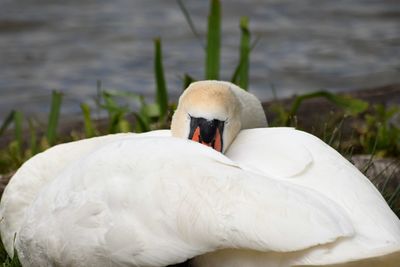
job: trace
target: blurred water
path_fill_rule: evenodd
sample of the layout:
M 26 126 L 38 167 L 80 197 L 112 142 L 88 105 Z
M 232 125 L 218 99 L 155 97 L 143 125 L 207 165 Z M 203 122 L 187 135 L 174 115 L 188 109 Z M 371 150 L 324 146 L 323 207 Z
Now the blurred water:
M 79 113 L 79 102 L 91 100 L 96 93 L 96 81 L 101 79 L 103 87 L 140 92 L 151 98 L 154 90 L 153 65 L 153 38 L 159 36 L 163 39 L 164 63 L 170 93 L 175 99 L 182 89 L 181 76 L 186 72 L 200 79 L 203 75 L 204 52 L 201 45 L 191 32 L 175 0 L 87 0 L 83 1 L 73 0 L 58 1 L 48 0 L 0 0 L 0 120 L 13 108 L 39 117 L 47 112 L 51 89 L 58 89 L 66 92 L 63 108 L 63 112 L 71 115 Z M 331 1 L 309 0 L 302 1 L 288 0 L 223 0 L 223 18 L 222 79 L 229 79 L 237 61 L 240 34 L 238 24 L 241 15 L 249 16 L 253 35 L 262 37 L 251 55 L 251 91 L 264 100 L 271 99 L 274 95 L 273 87 L 278 97 L 316 90 L 324 88 L 333 91 L 370 87 L 400 82 L 400 0 L 341 0 Z M 185 2 L 200 33 L 204 35 L 207 19 L 208 1 L 191 0 Z

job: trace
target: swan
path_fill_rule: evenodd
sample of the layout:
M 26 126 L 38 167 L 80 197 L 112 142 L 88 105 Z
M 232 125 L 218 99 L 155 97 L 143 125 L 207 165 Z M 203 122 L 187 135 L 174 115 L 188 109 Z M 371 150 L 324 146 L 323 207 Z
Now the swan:
M 266 126 L 266 120 L 260 102 L 254 97 L 231 83 L 216 81 L 203 81 L 191 84 L 181 97 L 171 124 L 171 131 L 156 131 L 145 134 L 121 134 L 89 139 L 56 146 L 34 157 L 23 165 L 11 180 L 4 193 L 0 205 L 0 231 L 7 251 L 11 256 L 15 247 L 24 266 L 162 266 L 181 262 L 194 257 L 193 266 L 283 266 L 340 264 L 344 266 L 377 266 L 398 266 L 400 240 L 400 222 L 368 179 L 335 151 L 314 136 L 289 128 L 254 128 Z

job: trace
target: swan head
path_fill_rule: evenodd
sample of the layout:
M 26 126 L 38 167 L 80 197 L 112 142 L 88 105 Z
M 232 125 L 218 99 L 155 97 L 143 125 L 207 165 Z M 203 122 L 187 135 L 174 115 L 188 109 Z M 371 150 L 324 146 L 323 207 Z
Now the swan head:
M 241 104 L 238 98 L 230 88 L 231 84 L 227 82 L 211 81 L 199 81 L 191 84 L 184 92 L 179 99 L 178 106 L 173 116 L 171 124 L 171 131 L 173 136 L 182 138 L 186 138 L 209 146 L 220 152 L 224 153 L 236 136 L 242 127 L 241 116 Z

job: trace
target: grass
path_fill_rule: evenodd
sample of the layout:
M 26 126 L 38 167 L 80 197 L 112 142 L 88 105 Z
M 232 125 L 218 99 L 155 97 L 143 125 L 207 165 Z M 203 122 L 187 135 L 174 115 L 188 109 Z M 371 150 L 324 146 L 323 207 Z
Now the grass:
M 159 39 L 155 39 L 154 43 L 155 47 L 155 52 L 154 69 L 156 84 L 156 103 L 158 104 L 159 110 L 159 117 L 164 119 L 167 115 L 168 109 L 168 98 L 167 87 L 164 76 L 164 71 L 162 61 L 162 57 L 161 40 Z
M 152 103 L 147 103 L 143 96 L 132 92 L 116 91 L 103 89 L 99 81 L 97 88 L 97 95 L 94 106 L 87 103 L 81 103 L 82 118 L 83 126 L 79 132 L 58 133 L 63 94 L 57 91 L 53 91 L 47 125 L 43 128 L 30 118 L 26 119 L 20 111 L 16 110 L 11 111 L 6 117 L 0 128 L 0 137 L 13 129 L 12 137 L 5 147 L 0 149 L 0 174 L 7 174 L 14 171 L 24 162 L 34 155 L 58 143 L 83 138 L 87 138 L 112 133 L 136 131 L 143 132 L 163 128 L 169 128 L 170 119 L 176 104 L 169 101 L 168 96 L 168 87 L 165 80 L 163 64 L 162 41 L 158 37 L 154 41 L 154 62 L 155 98 Z M 400 157 L 400 129 L 392 123 L 393 118 L 399 114 L 399 108 L 388 108 L 380 105 L 370 106 L 364 101 L 323 91 L 318 91 L 296 97 L 289 106 L 282 103 L 277 103 L 270 108 L 275 117 L 272 121 L 272 126 L 294 126 L 314 133 L 350 159 L 354 152 L 371 154 L 370 164 L 366 164 L 365 171 L 370 167 L 374 157 L 389 156 Z M 194 35 L 199 41 L 205 52 L 204 79 L 220 79 L 221 31 L 221 5 L 219 0 L 210 0 L 210 13 L 208 19 L 208 29 L 204 41 L 193 24 L 190 14 L 182 1 L 178 0 L 178 4 Z M 238 61 L 230 80 L 247 91 L 249 85 L 250 59 L 251 50 L 256 45 L 257 39 L 252 42 L 248 17 L 242 17 L 239 24 L 240 34 L 240 45 L 238 51 Z M 332 116 L 323 123 L 315 122 L 312 129 L 306 127 L 298 118 L 299 108 L 312 98 L 325 98 L 339 108 L 342 112 L 340 116 Z M 383 171 L 374 178 L 382 182 L 377 183 L 378 188 L 396 214 L 400 216 L 400 186 L 391 187 L 395 170 L 391 174 Z M 4 248 L 0 246 L 0 261 L 3 266 L 20 266 L 17 258 L 11 259 L 6 255 Z M 351 136 L 345 134 L 343 126 L 349 118 L 357 118 L 359 125 L 354 128 Z M 183 89 L 197 78 L 185 73 L 182 77 Z M 101 120 L 95 119 L 93 114 L 106 113 L 106 117 Z M 131 109 L 135 104 L 138 109 Z
M 329 101 L 338 107 L 342 108 L 346 115 L 356 116 L 361 113 L 366 111 L 370 105 L 367 102 L 344 95 L 335 94 L 330 92 L 324 91 L 317 91 L 301 95 L 295 97 L 291 104 L 289 108 L 285 108 L 284 106 L 279 104 L 275 106 L 275 111 L 278 115 L 274 123 L 275 125 L 279 126 L 283 125 L 288 126 L 292 126 L 296 127 L 296 115 L 298 111 L 301 106 L 306 100 L 318 98 L 323 98 Z
M 241 36 L 240 46 L 239 53 L 239 62 L 231 79 L 231 83 L 232 82 L 238 85 L 242 88 L 246 90 L 248 89 L 249 81 L 249 61 L 251 49 L 250 44 L 250 39 L 251 39 L 249 27 L 249 21 L 247 17 L 242 17 L 240 22 Z
M 49 116 L 49 121 L 46 134 L 47 140 L 50 146 L 54 145 L 56 142 L 56 131 L 59 119 L 60 111 L 62 100 L 62 96 L 63 96 L 61 92 L 53 91 L 52 95 L 51 106 Z
M 207 40 L 206 49 L 205 72 L 205 78 L 212 80 L 219 80 L 220 58 L 221 34 L 221 6 L 219 0 L 211 0 L 210 8 L 210 12 L 208 18 L 208 23 Z
M 5 249 L 1 241 L 0 244 L 0 259 L 1 267 L 20 267 L 21 265 L 21 264 L 17 256 L 15 256 L 12 258 L 10 258 Z M 14 255 L 17 255 L 16 251 L 15 253 L 14 251 Z
M 396 116 L 400 113 L 399 107 L 386 107 L 383 105 L 379 104 L 372 107 L 372 110 L 364 116 L 363 124 L 359 128 L 360 142 L 367 154 L 373 152 L 380 156 L 400 156 L 400 131 L 393 121 L 394 121 Z
M 396 215 L 400 218 L 400 184 L 399 180 L 400 168 L 400 128 L 393 123 L 396 116 L 400 116 L 400 110 L 395 107 L 388 108 L 381 105 L 370 105 L 364 101 L 345 96 L 319 91 L 295 97 L 290 103 L 277 102 L 269 107 L 266 112 L 272 120 L 270 122 L 270 126 L 291 126 L 311 133 L 319 137 L 326 143 L 338 151 L 349 160 L 353 162 L 354 154 L 368 155 L 369 159 L 364 166 L 358 164 L 358 166 L 363 173 L 367 175 L 376 186 Z M 299 112 L 301 107 L 309 100 L 315 98 L 323 98 L 330 102 L 338 109 L 332 113 L 321 114 L 321 111 Z M 386 162 L 390 162 L 387 167 L 379 173 L 369 172 L 376 162 L 381 162 L 385 159 Z

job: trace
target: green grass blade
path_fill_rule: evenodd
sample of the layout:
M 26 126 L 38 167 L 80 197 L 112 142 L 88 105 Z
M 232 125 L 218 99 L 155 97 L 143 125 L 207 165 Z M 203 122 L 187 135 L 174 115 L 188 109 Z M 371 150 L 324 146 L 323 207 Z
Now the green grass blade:
M 15 139 L 17 146 L 17 151 L 20 157 L 21 156 L 23 155 L 23 131 L 22 127 L 23 121 L 23 116 L 22 112 L 18 111 L 15 111 L 14 116 L 14 129 Z
M 117 98 L 125 100 L 127 100 L 135 102 L 139 104 L 141 103 L 142 96 L 139 94 L 133 92 L 127 91 L 108 90 L 103 90 L 102 93 L 107 99 L 108 97 L 107 101 L 110 101 L 110 97 L 112 99 Z M 114 106 L 117 106 L 117 104 L 113 100 Z
M 242 88 L 246 90 L 248 89 L 249 77 L 249 61 L 250 53 L 252 48 L 250 42 L 250 37 L 251 39 L 250 32 L 248 26 L 248 17 L 242 17 L 240 23 L 241 35 L 240 48 L 239 61 L 237 66 L 232 76 L 231 81 L 236 84 Z
M 108 113 L 110 118 L 113 114 L 117 113 L 121 113 L 125 114 L 125 113 L 129 112 L 129 107 L 127 106 L 128 105 L 122 106 L 117 103 L 116 98 L 118 98 L 123 99 L 123 98 L 127 99 L 127 97 L 123 96 L 122 97 L 123 93 L 114 91 L 103 90 L 101 93 L 101 98 L 99 102 L 99 107 L 106 110 Z
M 221 30 L 221 8 L 219 0 L 211 0 L 210 12 L 208 18 L 208 25 L 207 40 L 206 51 L 205 74 L 205 79 L 217 80 L 219 79 L 220 59 L 220 50 L 221 38 L 220 34 Z
M 188 24 L 191 30 L 195 37 L 196 37 L 203 48 L 204 50 L 205 48 L 205 47 L 200 35 L 199 35 L 197 30 L 196 29 L 192 20 L 190 14 L 187 9 L 183 2 L 181 0 L 177 0 L 177 2 Z
M 14 248 L 14 255 L 12 259 L 10 257 L 7 253 L 2 242 L 0 242 L 0 266 L 5 267 L 20 267 L 22 266 L 19 261 L 17 252 Z
M 96 83 L 96 94 L 94 98 L 96 107 L 95 109 L 96 119 L 98 119 L 100 118 L 100 114 L 102 107 L 101 108 L 102 91 L 102 84 L 101 80 L 97 80 Z
M 0 128 L 0 136 L 5 132 L 10 124 L 14 121 L 15 112 L 13 109 L 7 116 L 2 125 Z
M 124 118 L 120 118 L 118 124 L 118 128 L 119 132 L 126 133 L 131 131 L 131 127 L 129 121 Z
M 183 79 L 183 92 L 191 83 L 196 81 L 193 77 L 186 73 L 185 72 Z
M 119 132 L 119 128 L 120 122 L 123 118 L 124 114 L 121 112 L 114 112 L 110 114 L 109 120 L 109 124 L 108 133 L 113 134 Z
M 342 128 L 344 121 L 344 117 L 338 124 L 338 126 L 334 128 L 332 132 L 329 140 L 327 143 L 328 145 L 333 146 L 334 146 L 334 142 L 336 141 L 338 142 L 337 147 L 334 147 L 335 149 L 339 151 L 340 147 L 340 144 L 342 136 Z
M 30 154 L 31 156 L 35 155 L 38 151 L 38 143 L 36 130 L 34 125 L 32 119 L 29 119 L 28 121 L 30 136 Z
M 249 75 L 249 67 L 250 45 L 250 32 L 248 26 L 248 18 L 246 17 L 242 17 L 240 23 L 241 33 L 242 33 L 240 45 L 240 59 L 239 76 L 238 85 L 242 88 L 246 90 L 248 89 Z
M 130 124 L 128 120 L 126 120 L 126 116 L 130 111 L 130 101 L 132 100 L 141 105 L 143 101 L 143 97 L 137 94 L 130 92 L 117 91 L 103 90 L 101 93 L 101 97 L 99 106 L 107 111 L 109 116 L 109 120 L 108 133 L 129 132 L 131 128 Z M 127 103 L 123 106 L 116 100 L 122 100 Z
M 52 94 L 51 107 L 49 115 L 47 130 L 46 134 L 47 140 L 50 145 L 54 145 L 56 141 L 57 129 L 59 118 L 62 100 L 63 95 L 62 93 L 57 91 L 53 91 Z
M 135 120 L 136 118 L 135 125 L 135 132 L 145 132 L 150 131 L 151 127 L 151 119 L 149 115 L 149 111 L 151 114 L 151 108 L 148 108 L 148 105 L 145 100 L 143 96 L 142 95 L 141 103 L 141 107 L 139 112 L 134 112 Z M 159 112 L 159 107 L 157 104 L 153 104 L 153 106 L 157 107 L 158 116 L 159 118 L 160 110 Z
M 297 96 L 292 105 L 288 118 L 293 117 L 297 112 L 304 100 L 321 97 L 325 98 L 336 105 L 342 108 L 347 112 L 353 115 L 359 114 L 364 111 L 368 108 L 368 103 L 362 100 L 353 98 L 349 96 L 345 96 L 332 93 L 325 91 L 319 91 Z M 286 124 L 289 122 L 287 120 Z
M 122 107 L 118 106 L 118 105 L 114 99 L 113 100 L 113 95 L 109 92 L 105 90 L 103 91 L 101 91 L 101 99 L 104 101 L 100 101 L 100 103 L 105 102 L 102 104 L 100 104 L 101 107 L 107 110 L 110 114 L 115 111 L 122 109 Z
M 145 117 L 145 114 L 139 113 L 134 113 L 135 119 L 136 119 L 135 124 L 135 132 L 139 133 L 144 132 L 150 131 L 150 125 L 148 120 L 149 119 Z
M 242 64 L 241 63 L 239 59 L 239 62 L 235 69 L 235 70 L 231 78 L 231 82 L 235 84 L 238 84 L 239 76 L 240 69 Z
M 154 40 L 155 50 L 155 54 L 154 67 L 155 71 L 156 87 L 156 103 L 159 105 L 161 117 L 163 117 L 167 115 L 168 109 L 168 98 L 166 82 L 165 82 L 163 66 L 162 61 L 162 55 L 161 40 L 158 38 Z
M 83 112 L 84 122 L 85 136 L 89 138 L 95 136 L 95 130 L 92 123 L 91 114 L 90 108 L 88 104 L 84 103 L 82 103 L 81 106 L 82 114 Z

